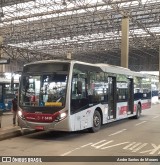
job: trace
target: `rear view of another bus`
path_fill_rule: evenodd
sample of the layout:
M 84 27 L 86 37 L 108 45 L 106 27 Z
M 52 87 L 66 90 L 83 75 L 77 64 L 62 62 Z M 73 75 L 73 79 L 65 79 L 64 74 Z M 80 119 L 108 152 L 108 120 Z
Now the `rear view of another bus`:
M 11 110 L 12 104 L 12 100 L 15 96 L 16 92 L 17 93 L 19 85 L 19 81 L 15 81 L 12 83 L 11 84 L 11 80 L 6 78 L 0 78 L 0 109 L 4 111 Z

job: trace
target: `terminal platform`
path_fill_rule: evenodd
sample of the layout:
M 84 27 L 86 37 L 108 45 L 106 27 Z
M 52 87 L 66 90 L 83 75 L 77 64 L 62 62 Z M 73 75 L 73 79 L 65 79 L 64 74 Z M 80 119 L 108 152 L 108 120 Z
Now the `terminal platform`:
M 0 123 L 1 121 L 0 136 L 0 140 L 3 140 L 11 138 L 18 136 L 22 136 L 21 130 L 19 126 L 13 126 L 13 116 L 12 112 L 3 112 L 3 116 L 2 114 L 1 119 Z M 34 132 L 32 131 L 26 130 L 23 135 L 25 134 L 32 133 Z

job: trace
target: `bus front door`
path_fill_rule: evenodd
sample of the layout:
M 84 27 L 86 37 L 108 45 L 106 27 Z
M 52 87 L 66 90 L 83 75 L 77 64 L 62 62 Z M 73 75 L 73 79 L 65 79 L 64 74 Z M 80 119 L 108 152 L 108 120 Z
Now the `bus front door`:
M 133 114 L 134 108 L 134 88 L 133 79 L 129 78 L 128 81 L 129 79 L 128 84 L 128 114 L 127 112 L 128 115 Z
M 116 117 L 117 102 L 116 97 L 117 90 L 116 89 L 116 77 L 108 77 L 108 117 L 109 121 L 111 119 L 115 119 Z

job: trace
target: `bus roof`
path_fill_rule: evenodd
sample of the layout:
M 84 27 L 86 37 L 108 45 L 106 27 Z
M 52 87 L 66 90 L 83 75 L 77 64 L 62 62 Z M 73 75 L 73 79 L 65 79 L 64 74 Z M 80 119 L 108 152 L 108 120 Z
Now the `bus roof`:
M 24 65 L 24 66 L 38 64 L 47 63 L 45 64 L 49 63 L 53 63 L 57 62 L 64 63 L 70 63 L 74 64 L 76 63 L 86 65 L 99 67 L 105 72 L 120 74 L 124 74 L 133 76 L 144 77 L 148 77 L 148 75 L 137 72 L 131 71 L 130 69 L 119 66 L 102 63 L 99 63 L 93 64 L 85 62 L 73 60 L 68 59 L 66 60 L 59 60 L 55 59 L 57 60 L 47 60 L 32 62 Z
M 50 63 L 60 62 L 63 63 L 72 63 L 70 62 L 74 60 L 44 60 L 42 61 L 37 61 L 25 64 L 24 66 L 31 65 L 35 65 L 33 64 L 37 65 L 35 64 L 40 64 L 47 63 L 45 64 Z

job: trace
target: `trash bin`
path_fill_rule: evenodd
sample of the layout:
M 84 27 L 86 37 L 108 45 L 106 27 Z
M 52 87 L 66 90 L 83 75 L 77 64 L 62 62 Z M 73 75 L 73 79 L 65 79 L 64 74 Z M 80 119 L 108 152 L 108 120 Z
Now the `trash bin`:
M 0 109 L 0 127 L 1 129 L 1 124 L 2 120 L 3 110 Z

